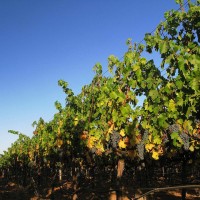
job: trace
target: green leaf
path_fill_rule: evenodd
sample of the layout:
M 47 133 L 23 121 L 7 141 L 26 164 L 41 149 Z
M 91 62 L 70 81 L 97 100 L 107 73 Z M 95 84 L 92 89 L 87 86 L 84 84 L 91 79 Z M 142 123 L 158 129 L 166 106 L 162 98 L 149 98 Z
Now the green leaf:
M 183 0 L 175 0 L 176 3 L 180 5 L 183 5 L 184 1 L 183 3 Z
M 126 63 L 127 64 L 131 64 L 133 62 L 134 56 L 133 52 L 127 52 L 124 57 L 124 59 Z
M 116 122 L 118 119 L 118 114 L 116 110 L 113 110 L 112 114 L 113 122 Z
M 132 79 L 129 81 L 130 88 L 131 86 L 134 90 L 135 89 L 137 85 L 137 81 Z
M 129 113 L 130 110 L 128 106 L 123 106 L 122 108 L 121 106 L 121 111 L 122 115 L 128 117 Z
M 8 132 L 12 134 L 19 135 L 19 132 L 17 131 L 12 130 L 8 130 Z
M 158 122 L 159 126 L 165 129 L 170 125 L 166 122 L 167 118 L 162 114 L 158 117 Z
M 112 91 L 110 94 L 110 97 L 113 99 L 117 99 L 118 96 L 116 92 Z
M 158 136 L 154 137 L 154 140 L 153 140 L 155 144 L 161 144 L 162 142 L 161 138 Z
M 149 113 L 150 112 L 153 112 L 153 105 L 150 105 L 148 108 Z
M 170 135 L 171 139 L 178 139 L 179 135 L 179 133 L 178 132 L 174 132 Z
M 102 74 L 102 67 L 100 63 L 96 63 L 94 67 L 93 68 L 93 72 L 94 70 L 97 74 L 98 75 Z
M 193 80 L 189 83 L 191 83 L 191 88 L 196 91 L 198 91 L 200 88 L 200 77 L 198 78 L 191 79 Z
M 194 65 L 195 65 L 199 66 L 200 64 L 200 56 L 198 55 L 194 55 L 196 54 L 192 55 L 189 59 L 190 62 Z
M 142 89 L 146 88 L 146 83 L 144 82 L 141 83 L 141 88 L 144 88 Z
M 145 120 L 143 120 L 141 124 L 144 129 L 147 129 L 147 121 Z
M 184 102 L 182 98 L 178 98 L 176 105 L 177 103 L 177 105 L 182 107 Z
M 152 100 L 156 99 L 158 95 L 159 95 L 157 90 L 150 90 L 149 95 L 152 99 Z
M 169 48 L 170 48 L 169 43 L 168 41 L 161 41 L 159 45 L 161 54 L 163 54 L 167 52 L 168 52 Z
M 182 57 L 178 57 L 178 67 L 184 74 L 186 72 L 185 67 L 185 61 Z
M 175 80 L 175 84 L 178 89 L 182 89 L 183 85 L 183 82 L 181 80 L 177 80 L 176 82 Z

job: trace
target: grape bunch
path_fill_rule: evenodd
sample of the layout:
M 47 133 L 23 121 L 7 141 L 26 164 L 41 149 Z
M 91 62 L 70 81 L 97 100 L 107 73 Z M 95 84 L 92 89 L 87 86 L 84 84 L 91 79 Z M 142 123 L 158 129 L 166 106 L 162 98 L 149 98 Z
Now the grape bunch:
M 189 148 L 189 143 L 190 145 L 189 140 L 189 136 L 185 133 L 183 131 L 180 135 L 180 139 L 181 138 L 183 142 L 183 146 L 185 150 L 188 150 Z
M 142 140 L 145 144 L 145 141 L 149 140 L 148 139 L 148 132 L 149 131 L 145 130 L 142 138 Z
M 139 158 L 142 160 L 144 159 L 144 143 L 142 140 L 141 143 L 137 144 L 136 148 L 137 148 Z
M 112 148 L 116 149 L 118 146 L 118 144 L 120 140 L 120 136 L 119 132 L 115 131 L 113 131 L 110 137 L 110 144 Z
M 139 158 L 142 160 L 144 159 L 144 145 L 145 143 L 148 139 L 148 132 L 149 131 L 145 130 L 141 141 L 138 145 L 137 143 L 136 149 L 137 148 Z
M 179 132 L 180 129 L 178 124 L 173 124 L 168 127 L 170 128 L 168 128 L 170 133 L 177 132 Z

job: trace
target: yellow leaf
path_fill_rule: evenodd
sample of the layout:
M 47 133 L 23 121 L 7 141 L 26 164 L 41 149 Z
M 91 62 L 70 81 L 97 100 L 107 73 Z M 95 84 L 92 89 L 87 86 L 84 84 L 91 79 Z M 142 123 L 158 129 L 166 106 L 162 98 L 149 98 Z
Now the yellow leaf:
M 121 139 L 120 138 L 119 144 L 118 144 L 120 148 L 126 148 L 126 146 L 125 142 Z
M 114 128 L 114 124 L 113 123 L 109 129 L 108 128 L 108 133 L 112 133 Z
M 152 155 L 152 157 L 156 160 L 160 159 L 159 158 L 159 156 L 158 152 L 154 151 Z
M 151 133 L 148 137 L 148 138 L 151 143 L 152 139 L 152 135 Z
M 36 150 L 39 150 L 39 144 L 36 144 Z
M 194 150 L 194 146 L 192 144 L 189 149 L 189 150 L 193 152 Z
M 145 102 L 145 110 L 148 110 L 148 106 L 149 108 L 148 102 Z
M 101 106 L 105 105 L 104 104 L 104 102 L 102 101 L 98 104 Z
M 86 145 L 90 148 L 92 148 L 94 145 L 94 141 L 96 141 L 96 138 L 92 136 L 92 138 L 91 136 L 88 140 L 88 144 Z
M 102 143 L 99 142 L 98 144 L 95 144 L 95 146 L 97 149 L 98 150 L 101 152 L 104 152 L 105 150 Z
M 172 84 L 173 83 L 168 82 L 166 86 L 170 89 Z
M 178 119 L 176 122 L 177 124 L 182 125 L 183 124 L 183 120 L 182 119 Z
M 153 144 L 147 144 L 146 143 L 145 148 L 147 151 L 148 152 L 152 150 L 155 145 Z
M 183 128 L 186 130 L 193 130 L 192 126 L 191 125 L 191 121 L 187 120 L 185 120 L 183 124 Z
M 135 65 L 132 67 L 133 71 L 136 71 L 141 68 L 140 67 L 139 65 Z
M 63 141 L 60 139 L 57 140 L 57 145 L 59 148 L 63 145 Z
M 74 125 L 77 126 L 78 122 L 78 117 L 75 117 L 74 120 Z
M 193 129 L 193 134 L 196 134 L 197 133 L 197 129 Z
M 109 101 L 108 103 L 108 107 L 111 107 L 112 105 L 112 101 Z
M 69 145 L 72 143 L 70 142 L 72 141 L 68 140 L 65 142 Z
M 93 146 L 93 144 L 89 138 L 88 142 L 87 146 L 89 147 L 87 148 L 92 148 Z
M 63 124 L 64 123 L 60 120 L 59 122 L 59 126 L 62 126 Z
M 62 135 L 61 134 L 60 128 L 58 128 L 58 136 Z
M 141 59 L 141 64 L 146 64 L 147 60 L 144 58 Z
M 125 132 L 123 128 L 120 132 L 120 134 L 123 138 L 125 136 Z
M 173 99 L 170 99 L 169 104 L 169 110 L 173 112 L 174 111 L 176 110 L 175 105 L 175 103 Z

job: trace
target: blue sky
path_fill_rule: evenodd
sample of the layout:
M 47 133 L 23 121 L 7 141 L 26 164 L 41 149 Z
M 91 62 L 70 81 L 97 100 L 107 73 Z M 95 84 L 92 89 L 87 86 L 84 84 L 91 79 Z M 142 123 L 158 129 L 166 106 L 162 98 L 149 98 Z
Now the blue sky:
M 112 54 L 122 57 L 127 48 L 125 43 L 128 38 L 132 38 L 133 42 L 138 42 L 142 40 L 145 33 L 150 32 L 155 28 L 158 23 L 164 19 L 164 12 L 171 9 L 177 9 L 178 7 L 173 0 L 100 0 L 36 0 L 13 0 L 5 1 L 1 0 L 0 3 L 0 108 L 0 153 L 8 148 L 18 137 L 7 132 L 10 129 L 19 131 L 29 136 L 32 136 L 33 129 L 31 125 L 33 121 L 37 120 L 41 117 L 48 121 L 52 119 L 56 111 L 53 104 L 57 100 L 64 103 L 65 96 L 57 84 L 58 79 L 63 79 L 69 83 L 69 87 L 73 89 L 75 93 L 79 93 L 83 85 L 88 84 L 91 80 L 94 74 L 92 68 L 96 62 L 100 62 L 103 66 L 105 72 L 107 69 L 107 57 Z

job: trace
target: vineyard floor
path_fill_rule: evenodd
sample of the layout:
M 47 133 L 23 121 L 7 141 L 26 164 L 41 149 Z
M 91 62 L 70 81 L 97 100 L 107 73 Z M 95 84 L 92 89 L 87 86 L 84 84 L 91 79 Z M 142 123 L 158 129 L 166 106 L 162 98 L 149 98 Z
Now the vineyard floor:
M 55 187 L 52 192 L 52 188 L 43 188 L 41 192 L 40 190 L 40 195 L 35 195 L 34 189 L 31 186 L 23 187 L 13 182 L 8 182 L 6 185 L 0 178 L 0 200 L 71 200 L 72 198 L 72 190 L 70 193 L 69 188 L 69 183 L 64 184 L 62 187 Z M 175 191 L 165 192 L 160 192 L 156 194 L 154 194 L 153 198 L 150 197 L 146 200 L 180 200 L 181 198 L 181 193 L 180 189 L 179 191 L 173 190 Z M 100 193 L 96 194 L 87 189 L 88 190 L 82 190 L 82 188 L 78 194 L 80 200 L 104 200 L 109 199 L 108 194 Z M 198 196 L 196 192 L 194 190 L 192 191 L 188 191 L 186 198 L 188 200 L 200 200 L 200 196 Z M 135 198 L 129 199 L 131 198 L 125 198 L 122 200 L 131 200 Z M 144 199 L 140 198 L 140 200 Z

